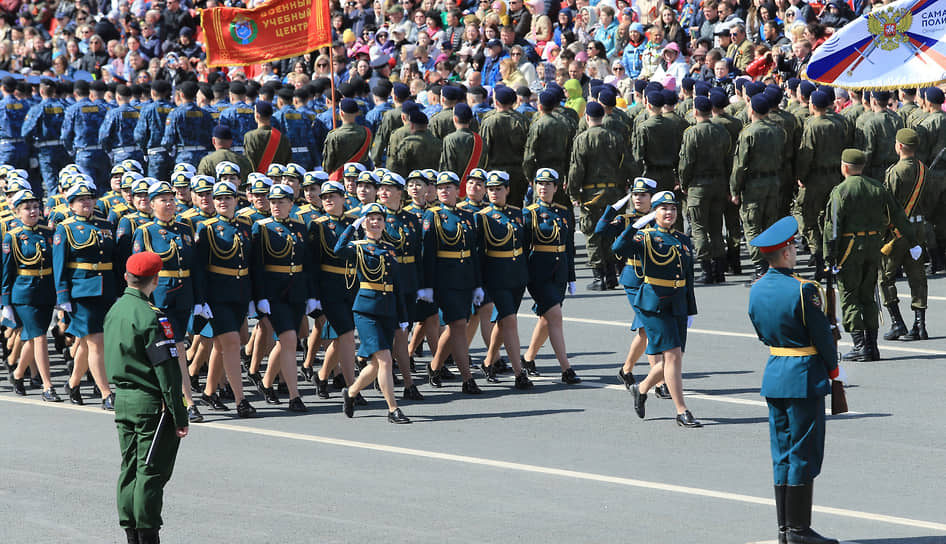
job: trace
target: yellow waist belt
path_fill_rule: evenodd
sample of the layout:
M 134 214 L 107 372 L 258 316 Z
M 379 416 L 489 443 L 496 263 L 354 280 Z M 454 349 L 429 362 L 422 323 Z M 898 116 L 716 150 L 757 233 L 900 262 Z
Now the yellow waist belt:
M 217 266 L 213 265 L 209 265 L 207 268 L 208 272 L 235 277 L 241 277 L 249 275 L 249 270 L 244 268 L 237 269 Z
M 298 273 L 303 271 L 303 265 L 265 265 L 263 269 L 267 272 L 271 272 L 287 274 L 291 274 Z
M 649 276 L 644 276 L 644 282 L 650 284 L 664 287 L 677 288 L 686 286 L 686 279 L 672 280 L 667 280 L 653 277 Z
M 346 275 L 348 274 L 347 270 L 343 267 L 322 264 L 319 269 L 324 272 L 327 272 L 342 275 Z
M 535 252 L 560 253 L 564 253 L 566 246 L 564 245 L 547 245 L 537 244 L 532 246 L 532 250 Z
M 494 258 L 513 258 L 522 255 L 523 251 L 520 247 L 512 250 L 486 250 L 486 256 Z
M 159 271 L 158 276 L 160 277 L 183 278 L 190 277 L 191 273 L 190 270 L 178 269 L 180 270 L 163 270 Z
M 615 183 L 595 183 L 597 184 L 583 185 L 582 189 L 588 190 L 589 189 L 608 188 L 615 187 L 618 185 Z
M 471 256 L 471 252 L 469 250 L 455 251 L 444 251 L 438 250 L 436 254 L 438 258 L 455 259 L 459 259 L 468 258 Z
M 95 271 L 102 270 L 112 270 L 112 263 L 90 263 L 72 262 L 67 263 L 67 268 L 74 269 Z
M 402 264 L 408 264 L 415 263 L 417 258 L 413 255 L 409 255 L 407 256 L 399 256 L 397 257 L 397 261 Z
M 640 260 L 635 258 L 628 258 L 630 259 L 626 259 L 626 265 L 639 267 L 643 265 L 642 264 Z
M 877 231 L 857 231 L 859 232 L 855 232 L 843 233 L 842 236 L 852 237 L 857 236 L 876 235 L 880 233 Z
M 804 347 L 770 347 L 770 355 L 775 356 L 787 356 L 791 357 L 815 355 L 818 353 L 816 346 L 806 346 Z
M 387 292 L 393 292 L 395 286 L 387 284 L 368 282 L 360 282 L 360 288 L 363 289 L 378 291 Z
M 41 277 L 53 274 L 51 266 L 50 268 L 34 269 L 18 269 L 18 274 L 22 276 L 37 276 Z

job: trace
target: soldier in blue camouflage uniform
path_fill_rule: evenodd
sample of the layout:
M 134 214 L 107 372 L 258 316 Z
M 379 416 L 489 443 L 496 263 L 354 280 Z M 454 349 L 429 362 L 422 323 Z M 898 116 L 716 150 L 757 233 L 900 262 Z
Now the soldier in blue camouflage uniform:
M 221 112 L 218 122 L 229 127 L 233 135 L 233 143 L 231 150 L 238 153 L 243 153 L 243 138 L 246 133 L 257 128 L 257 124 L 254 117 L 254 109 L 252 104 L 246 102 L 246 87 L 244 83 L 239 81 L 230 82 L 229 92 L 231 105 Z
M 110 162 L 107 155 L 98 142 L 98 129 L 102 124 L 108 109 L 107 105 L 93 102 L 90 98 L 90 85 L 86 82 L 79 80 L 75 85 L 76 103 L 67 108 L 62 126 L 61 139 L 68 152 L 75 157 L 75 161 L 83 172 L 91 176 L 97 188 L 104 187 L 107 181 Z M 96 90 L 96 97 L 101 98 Z
M 58 173 L 69 161 L 61 140 L 61 129 L 65 116 L 65 104 L 56 97 L 56 83 L 48 79 L 43 79 L 40 85 L 41 101 L 29 109 L 21 129 L 22 136 L 31 148 L 31 153 L 38 161 L 44 191 L 48 197 L 56 192 L 56 184 Z
M 98 141 L 105 151 L 111 153 L 113 164 L 129 159 L 140 161 L 144 160 L 143 154 L 135 141 L 134 134 L 140 115 L 139 110 L 130 104 L 132 93 L 130 87 L 123 85 L 119 85 L 116 90 L 117 107 L 113 108 L 107 113 L 98 133 Z
M 0 105 L 0 163 L 7 164 L 17 168 L 28 168 L 28 149 L 25 141 L 22 136 L 22 126 L 29 107 L 27 102 L 15 96 L 16 86 L 16 80 L 7 75 L 0 85 L 3 95 Z
M 167 116 L 174 110 L 174 104 L 169 101 L 170 83 L 164 80 L 158 80 L 153 83 L 151 91 L 152 102 L 141 108 L 139 119 L 134 132 L 134 138 L 137 144 L 146 153 L 148 166 L 147 171 L 148 176 L 161 180 L 168 179 L 172 163 L 168 149 L 162 145 Z
M 178 86 L 177 94 L 180 105 L 168 115 L 164 134 L 161 145 L 170 151 L 171 147 L 175 149 L 175 161 L 179 163 L 184 162 L 194 165 L 198 164 L 203 156 L 209 153 L 214 122 L 209 112 L 199 107 L 195 101 L 197 90 L 196 84 L 192 82 L 184 82 Z
M 282 88 L 278 93 L 277 105 L 278 109 L 272 119 L 273 126 L 283 134 L 287 136 L 292 144 L 292 162 L 300 164 L 307 170 L 315 165 L 313 152 L 318 149 L 314 141 L 314 132 L 309 118 L 293 106 L 293 91 L 287 88 Z

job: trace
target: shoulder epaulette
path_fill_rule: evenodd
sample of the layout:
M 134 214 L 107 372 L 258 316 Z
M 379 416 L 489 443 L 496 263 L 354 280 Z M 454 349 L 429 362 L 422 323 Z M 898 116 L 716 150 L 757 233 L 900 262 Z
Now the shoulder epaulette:
M 329 220 L 329 216 L 322 216 L 317 218 L 313 221 L 316 223 L 323 223 Z
M 487 214 L 492 209 L 487 207 L 476 211 L 477 212 L 473 212 L 478 215 L 483 214 Z
M 257 221 L 260 225 L 266 225 L 273 222 L 274 221 L 272 217 L 268 217 Z
M 34 228 L 38 228 L 40 229 L 52 231 L 54 229 L 53 228 L 46 224 L 42 223 L 37 223 Z
M 59 225 L 67 225 L 76 222 L 76 220 L 74 216 L 70 217 L 68 217 L 63 220 L 59 222 Z
M 441 210 L 441 206 L 437 205 L 433 206 L 429 206 L 426 210 L 426 211 L 430 211 L 434 212 L 439 211 Z
M 247 225 L 252 225 L 253 222 L 251 218 L 244 216 L 239 216 L 235 219 L 239 222 L 241 222 Z
M 527 210 L 533 211 L 539 208 L 540 206 L 540 204 L 538 203 L 534 203 L 526 207 Z
M 552 207 L 555 208 L 566 210 L 568 210 L 568 207 L 558 203 L 552 203 Z
M 507 207 L 513 210 L 517 210 L 521 211 L 521 208 L 520 208 L 516 206 L 511 205 L 507 205 Z
M 209 227 L 215 223 L 219 220 L 217 217 L 213 217 L 202 221 L 200 223 Z
M 24 227 L 17 227 L 8 231 L 8 235 L 9 234 L 12 236 L 14 236 L 24 229 L 22 228 Z

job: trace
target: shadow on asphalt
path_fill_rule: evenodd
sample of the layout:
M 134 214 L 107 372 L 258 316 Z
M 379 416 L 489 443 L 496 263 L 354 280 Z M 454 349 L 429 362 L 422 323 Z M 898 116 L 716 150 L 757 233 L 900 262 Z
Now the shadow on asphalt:
M 872 539 L 869 540 L 859 539 L 852 541 L 858 544 L 946 544 L 946 536 L 930 536 L 926 537 L 912 537 L 894 538 Z
M 453 421 L 496 418 L 501 419 L 540 416 L 556 414 L 585 412 L 581 409 L 561 409 L 559 410 L 534 410 L 507 412 L 454 414 L 433 416 L 413 416 L 408 413 L 414 423 L 419 423 Z M 387 417 L 382 413 L 370 417 Z M 356 410 L 356 418 L 358 413 Z

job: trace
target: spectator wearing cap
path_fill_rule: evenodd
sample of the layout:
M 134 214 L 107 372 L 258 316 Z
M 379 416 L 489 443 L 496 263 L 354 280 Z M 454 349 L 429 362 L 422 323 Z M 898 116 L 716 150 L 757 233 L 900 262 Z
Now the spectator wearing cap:
M 244 154 L 253 166 L 253 171 L 264 173 L 272 163 L 285 164 L 291 161 L 292 155 L 292 143 L 288 135 L 273 126 L 272 120 L 274 112 L 272 104 L 265 101 L 258 101 L 255 106 L 255 112 L 254 117 L 258 127 L 244 135 Z
M 173 148 L 175 152 L 175 163 L 199 164 L 201 158 L 209 153 L 213 128 L 215 123 L 211 114 L 197 105 L 196 100 L 198 89 L 197 84 L 191 81 L 187 81 L 178 85 L 176 93 L 176 102 L 180 105 L 168 115 L 162 144 L 169 152 Z
M 522 171 L 522 160 L 528 131 L 528 127 L 522 116 L 515 112 L 516 93 L 512 88 L 502 86 L 494 89 L 494 106 L 496 111 L 485 118 L 480 128 L 486 160 L 484 168 L 488 170 L 501 170 L 507 172 L 510 177 L 508 202 L 512 205 L 521 206 L 526 193 L 527 183 Z
M 162 180 L 169 179 L 172 165 L 168 150 L 162 145 L 167 116 L 174 110 L 174 105 L 169 99 L 171 87 L 167 81 L 160 80 L 154 82 L 150 91 L 151 101 L 141 108 L 138 121 L 135 128 L 134 137 L 136 144 L 143 150 L 147 160 L 147 176 Z
M 508 56 L 504 49 L 503 42 L 495 38 L 488 41 L 484 50 L 485 60 L 481 69 L 482 77 L 482 85 L 490 87 L 494 86 L 501 81 L 502 77 L 500 73 L 500 62 Z
M 392 148 L 387 160 L 387 168 L 405 177 L 412 171 L 427 168 L 432 168 L 439 164 L 442 146 L 442 141 L 432 135 L 428 129 L 428 117 L 418 109 L 410 112 L 408 116 L 408 124 L 409 134 L 399 141 L 398 145 Z
M 381 116 L 380 124 L 377 128 L 371 152 L 371 157 L 373 162 L 378 165 L 385 164 L 386 157 L 388 152 L 388 144 L 394 131 L 403 126 L 402 115 L 402 105 L 412 97 L 408 86 L 399 82 L 393 84 L 391 93 L 393 101 L 393 106 Z
M 647 45 L 647 39 L 642 23 L 636 22 L 631 24 L 628 30 L 628 42 L 623 49 L 621 59 L 622 65 L 624 66 L 627 77 L 633 78 L 637 78 L 640 74 L 643 68 L 643 61 L 642 56 Z
M 564 178 L 568 171 L 574 130 L 561 112 L 559 97 L 554 90 L 548 89 L 539 94 L 538 111 L 529 125 L 522 161 L 523 174 L 528 181 L 534 178 L 539 168 L 545 167 L 554 169 Z M 568 197 L 564 191 L 557 191 L 555 197 L 557 203 L 569 206 Z
M 450 109 L 454 130 L 444 138 L 438 163 L 440 171 L 449 171 L 457 173 L 461 180 L 465 180 L 471 171 L 475 168 L 482 168 L 485 164 L 485 155 L 482 137 L 470 127 L 474 119 L 472 110 L 465 102 L 459 102 Z
M 232 162 L 239 167 L 239 177 L 241 184 L 246 182 L 249 174 L 253 171 L 253 165 L 245 155 L 232 150 L 234 136 L 230 127 L 221 124 L 214 127 L 212 141 L 214 151 L 202 158 L 197 168 L 197 174 L 206 176 L 215 177 L 217 165 L 225 161 Z
M 143 163 L 144 157 L 134 138 L 134 132 L 140 116 L 139 110 L 130 104 L 132 97 L 131 89 L 125 85 L 119 85 L 116 91 L 116 98 L 118 106 L 109 110 L 98 132 L 98 143 L 103 149 L 111 152 L 111 163 L 116 164 L 128 159 L 133 159 Z
M 323 167 L 325 171 L 330 173 L 330 178 L 337 181 L 341 179 L 341 171 L 344 164 L 350 162 L 361 162 L 365 167 L 372 168 L 372 162 L 369 153 L 373 133 L 367 127 L 356 124 L 356 120 L 360 113 L 357 103 L 353 99 L 346 98 L 340 101 L 339 109 L 342 120 L 342 125 L 330 132 L 326 138 L 323 150 Z
M 40 101 L 31 107 L 28 111 L 21 127 L 21 132 L 26 144 L 30 146 L 32 155 L 38 159 L 43 186 L 46 195 L 53 195 L 56 191 L 56 182 L 59 172 L 68 162 L 68 157 L 61 141 L 61 127 L 64 120 L 65 110 L 64 103 L 57 98 L 56 81 L 44 78 L 39 85 Z
M 668 77 L 672 77 L 675 83 L 680 83 L 689 71 L 689 67 L 683 59 L 680 50 L 679 45 L 675 42 L 669 42 L 661 51 L 659 63 L 650 80 L 663 83 L 668 80 Z
M 110 163 L 107 155 L 98 143 L 98 129 L 102 124 L 108 109 L 106 104 L 93 102 L 90 98 L 90 85 L 84 81 L 77 81 L 75 85 L 76 103 L 66 109 L 60 138 L 69 153 L 75 157 L 75 162 L 83 172 L 91 176 L 96 187 L 105 187 L 108 179 L 108 168 Z
M 771 101 L 762 93 L 756 93 L 751 99 L 747 109 L 750 125 L 743 129 L 738 138 L 730 182 L 730 191 L 733 203 L 740 206 L 746 239 L 753 239 L 774 223 L 779 217 L 780 168 L 784 165 L 783 157 L 786 145 L 785 134 L 781 128 L 767 119 Z M 757 248 L 750 246 L 750 257 L 753 262 L 756 279 L 761 278 L 769 266 Z
M 858 117 L 855 127 L 854 138 L 854 146 L 864 152 L 867 158 L 863 175 L 875 180 L 882 180 L 888 167 L 898 161 L 895 146 L 896 131 L 903 127 L 901 119 L 889 107 L 891 96 L 890 91 L 872 91 L 870 99 L 870 110 Z
M 300 165 L 306 170 L 310 170 L 316 165 L 321 164 L 321 142 L 316 138 L 320 135 L 312 128 L 314 123 L 307 115 L 296 109 L 293 103 L 293 90 L 284 87 L 277 92 L 277 109 L 272 118 L 272 126 L 282 134 L 286 136 L 291 145 L 291 161 Z

